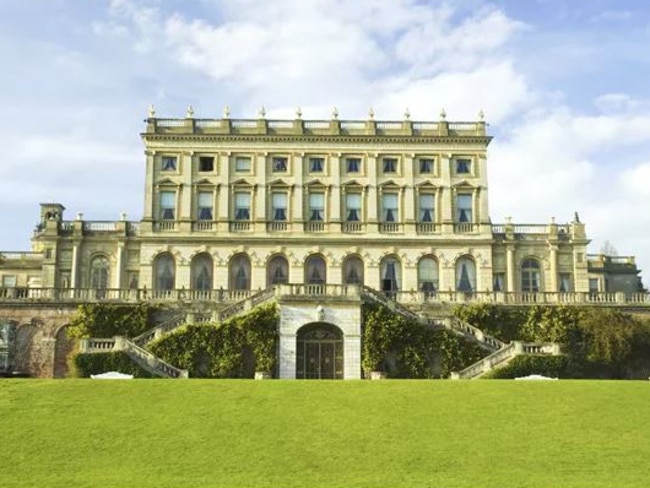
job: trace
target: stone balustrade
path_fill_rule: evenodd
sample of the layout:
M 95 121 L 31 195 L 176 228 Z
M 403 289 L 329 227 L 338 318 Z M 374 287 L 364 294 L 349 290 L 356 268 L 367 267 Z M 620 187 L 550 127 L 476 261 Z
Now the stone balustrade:
M 393 136 L 440 137 L 448 136 L 459 137 L 486 137 L 486 124 L 482 121 L 469 121 L 449 122 L 445 120 L 437 121 L 412 121 L 408 119 L 401 121 L 375 121 L 372 117 L 368 120 L 340 120 L 333 118 L 329 120 L 275 119 L 267 119 L 262 115 L 259 119 L 196 119 L 192 117 L 177 119 L 151 117 L 147 119 L 146 134 L 167 134 L 244 135 L 267 136 L 271 135 L 300 136 L 368 136 L 368 135 L 389 137 Z
M 392 292 L 388 295 L 374 291 L 390 302 L 407 306 L 412 305 L 447 303 L 459 304 L 468 303 L 490 303 L 514 305 L 555 304 L 632 306 L 650 306 L 650 293 L 596 292 L 571 292 L 567 293 L 551 292 L 526 293 L 522 292 L 481 292 L 469 293 L 454 291 L 423 292 L 419 291 L 400 291 Z M 230 303 L 244 299 L 256 294 L 260 290 L 227 290 L 223 289 L 203 290 L 180 289 L 166 290 L 132 289 L 52 288 L 0 287 L 0 301 L 67 302 L 127 302 L 150 301 L 179 301 L 183 302 L 204 301 L 223 303 Z M 358 285 L 322 284 L 285 284 L 276 286 L 276 294 L 311 296 L 330 296 L 334 297 L 347 296 L 359 296 Z

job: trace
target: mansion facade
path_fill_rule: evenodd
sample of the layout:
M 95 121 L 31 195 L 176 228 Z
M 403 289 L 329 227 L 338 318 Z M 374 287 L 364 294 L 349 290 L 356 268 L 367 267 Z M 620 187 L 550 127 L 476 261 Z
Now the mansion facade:
M 197 119 L 190 108 L 183 119 L 158 118 L 151 108 L 142 134 L 146 180 L 142 220 L 88 221 L 81 214 L 67 219 L 62 203 L 42 203 L 31 252 L 0 252 L 0 305 L 17 301 L 65 303 L 93 301 L 175 300 L 180 303 L 230 304 L 227 313 L 240 313 L 263 300 L 275 299 L 280 306 L 278 377 L 359 378 L 361 374 L 361 301 L 364 297 L 404 307 L 414 304 L 483 301 L 511 303 L 623 302 L 639 300 L 640 281 L 634 258 L 587 254 L 588 238 L 577 214 L 571 222 L 538 224 L 494 223 L 490 220 L 487 149 L 491 139 L 482 118 L 469 122 L 429 121 L 375 121 L 372 111 L 367 120 L 342 121 L 335 112 L 330 120 L 303 120 L 299 112 L 293 120 L 268 120 L 262 111 L 257 119 L 231 119 L 228 113 L 217 119 Z M 126 343 L 134 357 L 147 358 L 146 342 L 165 329 L 155 330 L 140 342 L 113 341 L 111 347 Z M 211 316 L 223 319 L 227 312 L 216 309 Z M 160 363 L 165 375 L 172 366 Z
M 414 122 L 406 118 L 401 122 L 341 121 L 335 116 L 326 121 L 248 119 L 195 119 L 191 110 L 185 119 L 163 119 L 150 112 L 144 133 L 146 186 L 142 221 L 103 222 L 65 219 L 63 204 L 41 204 L 41 217 L 33 239 L 33 253 L 4 253 L 0 266 L 3 287 L 176 290 L 258 290 L 282 283 L 328 284 L 362 284 L 394 296 L 404 292 L 433 295 L 437 292 L 492 293 L 634 292 L 639 283 L 633 258 L 589 256 L 583 222 L 536 224 L 491 223 L 488 209 L 487 148 L 490 141 L 484 122 Z

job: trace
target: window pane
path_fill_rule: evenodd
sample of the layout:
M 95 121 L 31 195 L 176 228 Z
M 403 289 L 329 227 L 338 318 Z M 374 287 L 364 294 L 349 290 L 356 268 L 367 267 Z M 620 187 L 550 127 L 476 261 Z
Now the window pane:
M 235 171 L 240 172 L 249 172 L 251 167 L 251 159 L 248 157 L 237 157 L 235 161 Z
M 162 159 L 162 171 L 175 171 L 177 166 L 177 160 L 175 156 L 163 156 Z
M 250 194 L 248 193 L 236 193 L 235 196 L 235 203 L 236 207 L 248 207 L 250 203 Z
M 347 194 L 346 197 L 346 205 L 348 209 L 352 208 L 359 209 L 361 206 L 361 195 L 356 193 L 351 193 L 353 194 Z
M 212 207 L 212 193 L 210 192 L 199 192 L 198 195 L 198 205 L 201 207 Z
M 164 207 L 174 207 L 175 205 L 175 192 L 164 191 L 160 193 L 160 198 L 161 206 Z
M 323 208 L 324 206 L 324 194 L 318 193 L 312 193 L 309 197 L 310 207 L 317 208 Z

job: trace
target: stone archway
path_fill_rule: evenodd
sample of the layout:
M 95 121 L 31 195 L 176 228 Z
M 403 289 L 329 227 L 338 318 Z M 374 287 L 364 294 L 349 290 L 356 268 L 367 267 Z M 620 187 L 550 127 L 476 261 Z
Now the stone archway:
M 305 325 L 297 331 L 296 340 L 296 379 L 344 379 L 344 347 L 343 332 L 335 325 L 325 322 L 316 322 Z

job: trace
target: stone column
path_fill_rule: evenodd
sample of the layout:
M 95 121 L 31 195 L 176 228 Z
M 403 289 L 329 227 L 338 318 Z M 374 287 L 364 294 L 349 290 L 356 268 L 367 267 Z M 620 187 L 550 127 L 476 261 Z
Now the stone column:
M 122 289 L 123 258 L 124 250 L 124 242 L 117 242 L 116 261 L 116 266 L 114 278 L 114 288 L 118 289 Z
M 506 290 L 511 293 L 515 291 L 515 266 L 514 251 L 515 253 L 514 245 L 506 245 L 507 259 L 506 263 L 507 267 Z
M 341 172 L 340 153 L 334 153 L 330 155 L 331 162 L 330 166 L 331 170 L 331 180 L 332 184 L 330 192 L 330 208 L 328 221 L 334 223 L 337 227 L 336 231 L 338 231 L 338 224 L 343 220 L 341 216 L 341 181 L 340 174 Z
M 366 209 L 367 207 L 367 216 L 368 232 L 376 232 L 377 230 L 379 201 L 377 191 L 377 154 L 369 154 L 367 163 L 368 175 L 367 179 L 368 183 L 368 195 Z
M 545 291 L 550 292 L 558 292 L 558 259 L 557 255 L 558 251 L 558 246 L 555 244 L 550 244 L 549 261 L 550 267 L 550 271 L 546 281 Z
M 154 182 L 154 175 L 155 151 L 145 151 L 146 159 L 145 184 L 145 196 L 143 220 L 153 220 L 153 202 L 154 194 L 153 196 Z
M 295 232 L 303 232 L 304 214 L 304 196 L 305 192 L 303 174 L 303 153 L 298 153 L 293 156 L 293 162 L 294 180 L 296 184 L 295 188 L 296 190 L 292 193 L 293 197 L 290 202 L 291 208 L 290 212 L 292 225 L 292 230 Z
M 230 200 L 231 193 L 230 190 L 230 181 L 229 183 L 230 165 L 229 160 L 230 153 L 222 153 L 218 155 L 219 162 L 217 168 L 220 178 L 223 183 L 219 188 L 218 195 L 218 201 L 215 213 L 215 219 L 217 222 L 217 231 L 220 233 L 225 233 L 229 231 L 228 222 L 229 224 Z
M 78 263 L 79 243 L 75 242 L 73 245 L 72 253 L 71 276 L 71 281 L 70 286 L 72 289 L 77 288 L 79 284 L 78 277 Z

